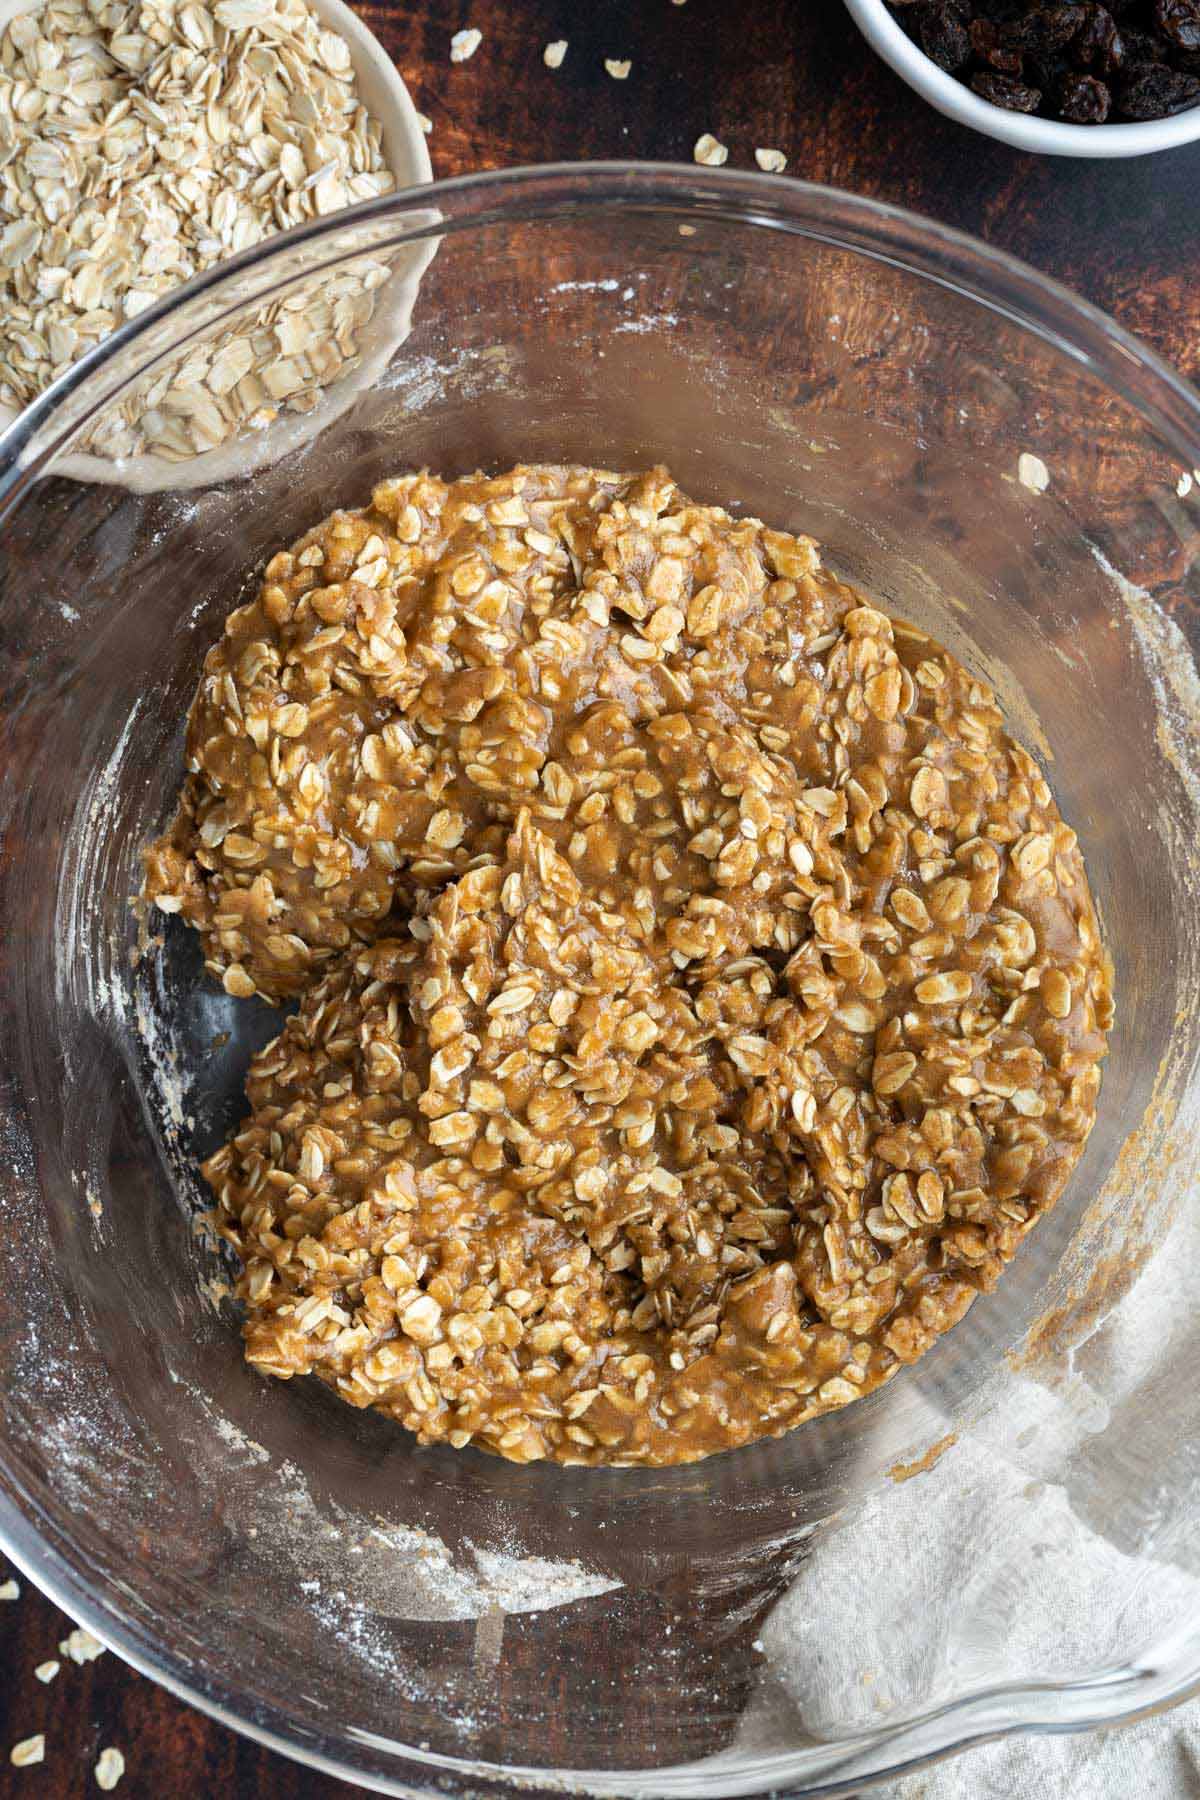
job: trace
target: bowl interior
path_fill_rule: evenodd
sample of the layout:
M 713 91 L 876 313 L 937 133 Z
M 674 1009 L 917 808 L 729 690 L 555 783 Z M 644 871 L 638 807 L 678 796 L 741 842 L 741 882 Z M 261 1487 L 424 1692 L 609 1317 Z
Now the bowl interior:
M 365 1779 L 432 1792 L 437 1768 L 488 1792 L 498 1764 L 623 1792 L 621 1771 L 653 1770 L 656 1792 L 744 1792 L 818 1779 L 861 1742 L 861 1720 L 825 1720 L 814 1743 L 801 1694 L 769 1767 L 735 1744 L 744 1711 L 765 1682 L 761 1620 L 835 1518 L 894 1488 L 887 1471 L 987 1415 L 1032 1327 L 1057 1309 L 1063 1342 L 1102 1264 L 1109 1306 L 1193 1193 L 1191 1115 L 1197 1042 L 1196 785 L 1163 667 L 1191 668 L 1183 636 L 1151 640 L 1166 612 L 1195 605 L 1189 509 L 1174 496 L 1181 454 L 1199 460 L 1189 405 L 1065 299 L 918 222 L 792 184 L 605 171 L 447 184 L 420 213 L 399 203 L 300 247 L 304 278 L 356 254 L 410 256 L 438 238 L 404 344 L 339 419 L 274 465 L 203 490 L 139 494 L 63 479 L 41 455 L 93 401 L 103 379 L 50 405 L 0 472 L 0 741 L 6 774 L 0 972 L 6 1165 L 0 1220 L 0 1326 L 6 1349 L 0 1432 L 0 1514 L 15 1554 L 92 1624 L 159 1676 L 291 1748 Z M 307 1383 L 265 1384 L 242 1364 L 222 1263 L 195 1227 L 206 1200 L 193 1166 L 238 1116 L 246 1057 L 278 1029 L 277 1014 L 231 1000 L 205 980 L 194 939 L 172 921 L 134 919 L 140 848 L 165 819 L 181 772 L 181 724 L 205 651 L 254 570 L 304 528 L 397 470 L 428 465 L 447 475 L 541 459 L 670 467 L 687 492 L 820 537 L 831 563 L 889 609 L 931 629 L 997 688 L 1080 834 L 1117 969 L 1118 1015 L 1097 1127 L 1068 1191 L 1003 1280 L 923 1362 L 865 1401 L 777 1440 L 679 1471 L 566 1471 L 415 1447 L 403 1432 Z M 1043 1672 L 1010 1662 L 998 1637 L 989 1676 L 1020 1685 Z M 959 1693 L 946 1673 L 924 1684 L 910 1715 Z M 1161 1470 L 1164 1517 L 1184 1516 L 1184 1482 Z M 1095 1510 L 1101 1524 L 1139 1480 L 1131 1466 Z M 202 328 L 209 295 L 171 314 L 176 332 Z M 264 258 L 255 279 L 293 279 L 293 265 Z M 889 1767 L 887 1734 L 858 1770 Z M 1097 1667 L 1129 1647 L 1096 1644 Z

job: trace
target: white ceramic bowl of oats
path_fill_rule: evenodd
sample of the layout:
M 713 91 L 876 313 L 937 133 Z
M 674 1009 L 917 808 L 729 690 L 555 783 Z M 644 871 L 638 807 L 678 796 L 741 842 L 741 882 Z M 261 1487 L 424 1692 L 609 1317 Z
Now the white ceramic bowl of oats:
M 343 0 L 182 0 L 160 16 L 159 36 L 147 36 L 134 4 L 118 28 L 97 26 L 85 0 L 0 0 L 0 112 L 23 141 L 0 173 L 0 433 L 32 398 L 125 323 L 194 276 L 305 220 L 433 179 L 423 125 L 400 74 L 376 38 Z M 359 260 L 333 281 L 273 298 L 250 330 L 244 319 L 190 354 L 175 349 L 148 372 L 120 418 L 108 411 L 79 435 L 84 447 L 59 461 L 60 474 L 139 489 L 192 488 L 241 477 L 273 462 L 330 423 L 377 373 L 407 334 L 419 282 L 434 247 L 428 243 L 374 265 Z M 69 76 L 65 98 L 41 72 L 57 56 Z M 126 103 L 114 130 L 112 108 Z

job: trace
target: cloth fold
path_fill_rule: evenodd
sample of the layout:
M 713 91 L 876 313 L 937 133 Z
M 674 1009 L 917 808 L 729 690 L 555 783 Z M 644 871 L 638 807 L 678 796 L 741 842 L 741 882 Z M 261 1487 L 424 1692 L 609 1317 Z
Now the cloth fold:
M 1181 1216 L 1120 1303 L 1062 1362 L 999 1377 L 985 1415 L 964 1430 L 929 1471 L 889 1484 L 814 1539 L 811 1557 L 762 1628 L 763 1678 L 742 1723 L 737 1747 L 764 1751 L 896 1722 L 971 1690 L 1014 1681 L 1062 1681 L 1121 1665 L 1191 1621 L 1200 1634 L 1200 1463 L 1193 1371 L 1200 1348 L 1200 1221 Z M 1025 1734 L 988 1745 L 880 1789 L 891 1800 L 1019 1800 L 1023 1795 L 1098 1800 L 1135 1792 L 1140 1800 L 1180 1800 L 1200 1793 L 1200 1698 L 1136 1725 L 1085 1734 Z M 928 1443 L 956 1428 L 930 1408 Z

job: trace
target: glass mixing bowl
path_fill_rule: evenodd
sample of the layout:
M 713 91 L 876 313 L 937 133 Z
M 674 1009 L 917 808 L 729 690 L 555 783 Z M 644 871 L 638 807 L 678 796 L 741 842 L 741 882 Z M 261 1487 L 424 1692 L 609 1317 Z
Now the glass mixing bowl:
M 1106 319 L 1034 272 L 934 224 L 848 195 L 754 175 L 611 165 L 520 171 L 445 183 L 314 225 L 245 256 L 142 317 L 45 396 L 0 442 L 0 1135 L 0 1533 L 14 1562 L 133 1664 L 227 1722 L 311 1763 L 393 1793 L 807 1794 L 848 1788 L 1000 1732 L 1097 1727 L 1171 1701 L 1200 1679 L 1200 1412 L 1187 1343 L 1195 1302 L 1200 959 L 1196 515 L 1200 406 L 1182 382 Z M 831 564 L 886 606 L 930 628 L 996 685 L 1080 833 L 1117 969 L 1118 1016 L 1096 1130 L 1068 1191 L 990 1295 L 918 1365 L 864 1401 L 787 1436 L 677 1471 L 568 1471 L 414 1446 L 404 1432 L 308 1383 L 267 1383 L 243 1366 L 222 1263 L 193 1224 L 206 1199 L 192 1166 L 238 1115 L 245 1058 L 279 1023 L 204 979 L 194 938 L 172 920 L 134 918 L 140 848 L 165 819 L 181 772 L 181 725 L 207 644 L 267 553 L 389 472 L 424 464 L 450 475 L 537 458 L 670 466 L 687 491 L 819 536 Z M 236 319 L 368 257 L 386 264 L 404 300 L 390 344 L 278 463 L 248 449 L 242 478 L 142 492 L 55 474 L 108 407 Z

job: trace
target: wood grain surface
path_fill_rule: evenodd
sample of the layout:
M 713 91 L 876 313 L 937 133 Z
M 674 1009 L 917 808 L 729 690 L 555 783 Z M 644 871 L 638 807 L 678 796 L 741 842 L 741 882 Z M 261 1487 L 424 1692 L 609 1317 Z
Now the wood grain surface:
M 398 63 L 419 108 L 432 119 L 431 154 L 438 177 L 539 161 L 621 157 L 686 161 L 699 134 L 710 131 L 729 146 L 731 165 L 753 167 L 755 146 L 780 148 L 789 158 L 789 173 L 871 195 L 939 218 L 1009 250 L 1088 296 L 1193 378 L 1200 367 L 1200 294 L 1195 255 L 1200 145 L 1121 164 L 1029 157 L 973 135 L 930 111 L 867 48 L 838 0 L 446 0 L 375 0 L 359 8 Z M 70 1624 L 22 1580 L 20 1599 L 0 1606 L 0 1796 L 97 1794 L 93 1766 L 105 1744 L 122 1749 L 128 1770 L 118 1792 L 126 1800 L 172 1800 L 176 1796 L 271 1800 L 351 1794 L 354 1789 L 291 1764 L 215 1724 L 107 1655 L 82 1669 L 68 1664 L 49 1687 L 35 1680 L 34 1665 L 54 1655 Z M 9 1767 L 9 1746 L 40 1730 L 46 1734 L 45 1763 L 27 1770 Z M 466 25 L 482 31 L 482 45 L 466 64 L 450 63 L 450 35 Z M 543 66 L 542 49 L 557 37 L 569 40 L 565 62 L 556 73 Z M 605 58 L 629 59 L 633 67 L 624 82 L 605 74 Z

